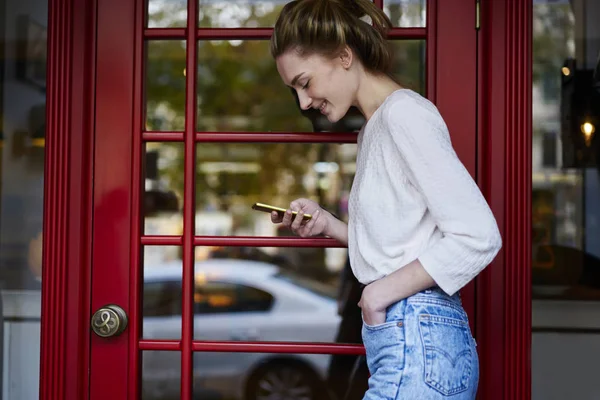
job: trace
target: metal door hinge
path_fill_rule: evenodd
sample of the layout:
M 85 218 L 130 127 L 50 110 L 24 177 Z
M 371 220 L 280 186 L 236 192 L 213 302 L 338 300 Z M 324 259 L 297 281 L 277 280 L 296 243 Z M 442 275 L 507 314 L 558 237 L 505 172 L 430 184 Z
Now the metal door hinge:
M 477 0 L 476 3 L 476 17 L 475 26 L 476 30 L 479 30 L 480 28 L 480 11 L 481 9 L 480 4 L 480 0 Z

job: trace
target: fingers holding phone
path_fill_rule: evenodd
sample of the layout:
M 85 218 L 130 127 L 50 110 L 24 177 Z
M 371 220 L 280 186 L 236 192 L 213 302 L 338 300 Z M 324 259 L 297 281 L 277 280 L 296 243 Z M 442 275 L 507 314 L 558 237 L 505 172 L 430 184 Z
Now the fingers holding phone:
M 259 211 L 269 212 L 273 223 L 280 223 L 292 230 L 295 233 L 303 237 L 317 236 L 321 234 L 325 231 L 327 224 L 325 213 L 318 204 L 311 200 L 302 198 L 292 201 L 288 209 L 281 208 L 261 203 L 254 204 L 252 208 Z

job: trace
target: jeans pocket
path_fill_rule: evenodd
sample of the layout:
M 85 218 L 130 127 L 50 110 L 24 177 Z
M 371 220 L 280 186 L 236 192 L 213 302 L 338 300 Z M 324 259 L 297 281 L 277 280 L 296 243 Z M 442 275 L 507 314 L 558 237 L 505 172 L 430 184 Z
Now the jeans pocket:
M 419 326 L 423 347 L 425 370 L 424 378 L 427 385 L 446 396 L 452 395 L 468 390 L 472 371 L 473 358 L 470 329 L 467 322 L 462 320 L 441 316 L 422 314 L 419 318 Z
M 362 334 L 368 368 L 371 375 L 369 379 L 369 394 L 366 398 L 389 399 L 395 399 L 400 383 L 404 367 L 404 352 L 405 346 L 403 320 L 397 320 L 375 325 L 369 325 L 363 322 Z

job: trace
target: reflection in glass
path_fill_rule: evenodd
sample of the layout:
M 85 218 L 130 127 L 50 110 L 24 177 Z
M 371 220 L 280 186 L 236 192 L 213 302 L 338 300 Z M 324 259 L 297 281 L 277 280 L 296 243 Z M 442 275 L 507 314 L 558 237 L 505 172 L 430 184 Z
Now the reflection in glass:
M 195 248 L 195 273 L 193 301 L 195 340 L 250 341 L 289 341 L 335 343 L 361 343 L 362 319 L 358 305 L 362 288 L 351 272 L 345 248 L 299 248 L 295 247 L 271 248 L 206 246 Z M 181 335 L 182 301 L 182 271 L 181 248 L 176 246 L 146 246 L 144 250 L 143 335 L 144 339 L 179 339 Z
M 39 398 L 41 290 L 43 275 L 42 245 L 43 239 L 44 175 L 46 124 L 46 74 L 47 58 L 48 6 L 47 1 L 30 1 L 26 3 L 12 0 L 1 1 L 0 22 L 0 396 L 6 399 L 30 399 Z
M 185 27 L 187 23 L 187 0 L 147 0 L 147 27 L 152 28 L 183 27 Z
M 205 131 L 311 131 L 309 121 L 302 117 L 289 90 L 283 83 L 277 71 L 275 63 L 269 54 L 269 42 L 264 40 L 233 40 L 229 41 L 200 41 L 198 51 L 198 111 L 197 130 Z
M 289 232 L 277 229 L 271 222 L 268 214 L 258 212 L 251 209 L 252 204 L 258 202 L 287 207 L 292 200 L 299 197 L 307 197 L 312 198 L 327 209 L 344 219 L 347 212 L 347 199 L 355 167 L 356 144 L 271 143 L 267 144 L 217 143 L 202 143 L 197 145 L 196 216 L 196 235 L 228 235 L 275 236 L 288 235 Z M 173 171 L 173 175 L 181 174 L 181 171 Z
M 199 26 L 205 28 L 242 28 L 273 27 L 279 14 L 284 5 L 289 1 L 285 0 L 245 0 L 232 2 L 225 0 L 211 0 L 200 2 L 199 9 Z
M 145 246 L 143 252 L 143 295 L 142 300 L 143 330 L 142 337 L 149 339 L 181 339 L 182 285 L 182 258 L 181 247 L 175 246 Z
M 145 88 L 146 104 L 146 131 L 183 131 L 185 122 L 185 100 L 186 46 L 184 41 L 166 40 L 167 41 L 150 41 L 146 43 Z
M 327 253 L 332 249 L 304 248 L 253 249 L 217 248 L 203 250 L 209 258 L 197 263 L 194 298 L 195 324 L 195 340 L 253 341 L 290 341 L 332 343 L 336 341 L 340 322 L 337 300 L 340 272 L 345 262 L 343 250 L 338 252 L 336 260 L 327 260 Z M 360 324 L 354 328 L 360 329 Z
M 198 52 L 198 112 L 197 127 L 198 131 L 254 131 L 259 132 L 282 131 L 286 132 L 295 131 L 305 132 L 315 130 L 358 130 L 362 124 L 351 123 L 347 126 L 332 128 L 329 123 L 322 124 L 322 129 L 316 129 L 300 112 L 293 93 L 283 83 L 277 71 L 275 63 L 269 55 L 268 41 L 248 40 L 232 40 L 228 41 L 200 41 Z M 393 75 L 402 83 L 423 94 L 424 90 L 425 41 L 393 41 L 392 46 L 395 53 Z M 183 108 L 179 114 L 183 116 Z
M 205 399 L 251 399 L 322 400 L 329 399 L 328 394 L 332 392 L 334 385 L 348 387 L 348 376 L 352 367 L 352 360 L 348 359 L 348 372 L 330 374 L 331 355 L 238 353 L 194 353 L 194 398 Z M 355 393 L 357 399 L 362 398 L 360 391 L 364 394 L 367 383 L 367 375 L 357 375 L 352 384 L 353 398 Z
M 574 1 L 544 2 L 532 0 L 533 4 L 533 56 L 532 221 L 532 374 L 532 399 L 569 398 L 596 398 L 599 391 L 599 385 L 595 375 L 600 343 L 600 321 L 598 317 L 600 292 L 600 139 L 586 123 L 598 125 L 600 121 L 600 86 L 593 82 L 593 72 L 600 60 L 600 33 L 597 22 L 600 18 L 600 1 Z
M 184 147 L 183 143 L 158 143 L 150 142 L 146 144 L 145 159 L 145 186 L 143 202 L 144 228 L 144 235 L 181 235 L 183 227 L 183 155 Z
M 596 34 L 590 32 L 586 39 L 576 39 L 577 25 L 584 26 L 585 15 L 582 11 L 568 3 L 535 3 L 533 9 L 533 120 L 532 257 L 533 297 L 540 298 L 600 299 L 600 232 L 600 226 L 597 218 L 600 214 L 600 180 L 598 176 L 598 161 L 593 161 L 600 148 L 590 135 L 587 142 L 581 125 L 600 116 L 600 95 L 592 86 L 592 74 L 600 49 Z
M 384 11 L 390 19 L 395 27 L 426 27 L 426 0 L 384 0 Z
M 393 77 L 403 86 L 411 89 L 419 93 L 424 96 L 426 95 L 425 90 L 425 73 L 426 41 L 422 40 L 395 40 L 391 41 L 394 58 L 392 70 Z
M 199 26 L 206 28 L 240 28 L 273 27 L 280 12 L 288 0 L 265 0 L 253 1 L 247 0 L 234 2 L 223 0 L 200 1 L 199 18 Z M 426 19 L 426 0 L 384 0 L 384 10 L 396 27 L 424 27 Z
M 181 356 L 179 351 L 144 351 L 141 356 L 142 369 L 141 384 L 141 400 L 155 400 L 176 399 L 180 399 L 181 365 Z

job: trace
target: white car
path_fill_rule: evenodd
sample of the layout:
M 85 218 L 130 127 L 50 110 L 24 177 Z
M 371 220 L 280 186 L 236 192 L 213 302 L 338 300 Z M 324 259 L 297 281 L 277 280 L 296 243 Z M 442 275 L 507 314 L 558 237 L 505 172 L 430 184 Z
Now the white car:
M 334 342 L 340 320 L 335 299 L 319 282 L 299 277 L 268 263 L 234 259 L 213 259 L 196 263 L 194 303 L 194 339 L 217 341 L 253 341 Z M 240 399 L 249 400 L 268 399 L 305 400 L 322 399 L 325 391 L 323 385 L 331 355 L 196 352 L 194 356 L 194 397 L 205 399 Z M 181 285 L 182 269 L 179 261 L 171 265 L 149 266 L 144 267 L 143 339 L 181 339 Z M 179 399 L 180 379 L 180 352 L 150 351 L 142 354 L 142 390 L 144 399 Z

